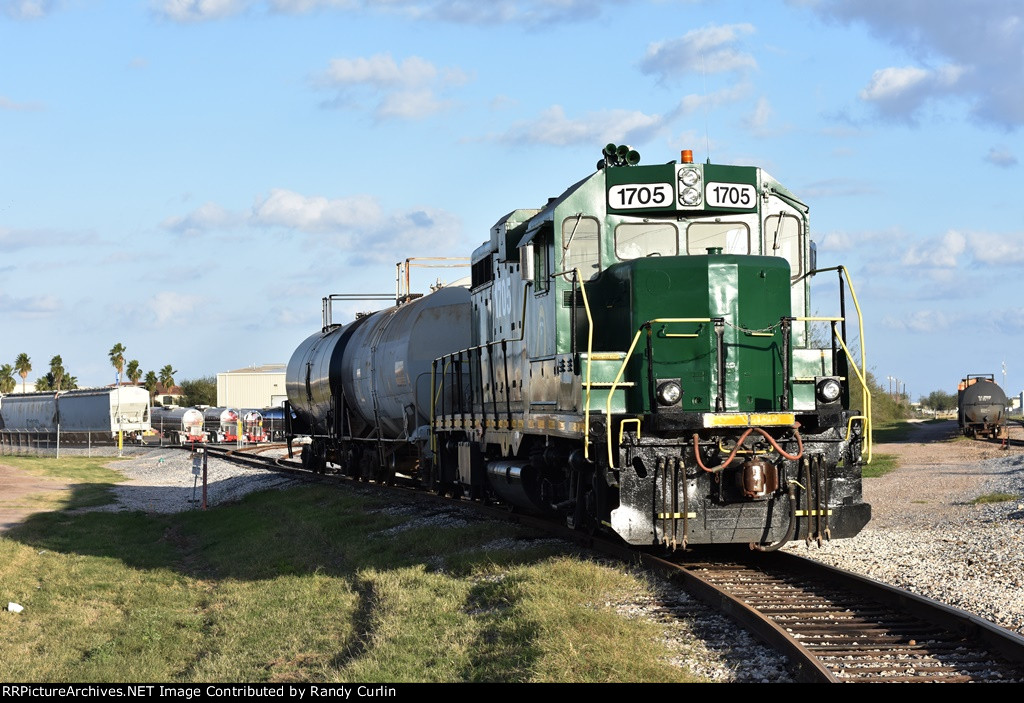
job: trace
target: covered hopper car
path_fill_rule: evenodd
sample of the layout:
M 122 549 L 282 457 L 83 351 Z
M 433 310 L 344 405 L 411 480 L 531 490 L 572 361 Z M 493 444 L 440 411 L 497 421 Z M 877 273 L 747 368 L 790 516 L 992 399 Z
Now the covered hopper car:
M 7 395 L 0 398 L 0 432 L 12 433 L 25 432 L 36 434 L 60 435 L 61 442 L 94 441 L 101 439 L 116 439 L 119 432 L 124 437 L 139 440 L 143 434 L 151 429 L 150 396 L 146 389 L 132 385 L 112 388 L 97 388 Z
M 516 209 L 501 217 L 471 257 L 471 279 L 340 325 L 325 316 L 322 328 L 299 345 L 287 366 L 288 435 L 312 438 L 301 459 L 310 468 L 388 480 L 399 471 L 440 492 L 503 502 L 518 509 L 556 517 L 579 529 L 612 531 L 630 544 L 676 548 L 693 544 L 748 543 L 757 550 L 775 549 L 793 538 L 853 537 L 871 517 L 861 492 L 861 465 L 870 459 L 870 408 L 852 409 L 849 390 L 866 378 L 848 345 L 847 326 L 861 321 L 845 313 L 850 284 L 843 266 L 817 270 L 806 204 L 759 167 L 694 163 L 688 151 L 676 162 L 640 166 L 635 150 L 609 144 L 596 170 L 538 209 Z M 811 317 L 810 279 L 824 271 L 838 272 L 838 315 Z M 828 325 L 825 344 L 813 343 L 812 323 Z

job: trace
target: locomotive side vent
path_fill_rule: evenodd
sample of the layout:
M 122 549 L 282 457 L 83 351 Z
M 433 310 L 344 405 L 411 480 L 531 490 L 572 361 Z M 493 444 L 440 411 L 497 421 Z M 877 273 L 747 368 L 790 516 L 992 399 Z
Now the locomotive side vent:
M 566 308 L 570 308 L 574 306 L 578 308 L 583 308 L 584 306 L 582 291 L 578 289 L 574 291 L 568 290 L 563 292 L 562 306 Z

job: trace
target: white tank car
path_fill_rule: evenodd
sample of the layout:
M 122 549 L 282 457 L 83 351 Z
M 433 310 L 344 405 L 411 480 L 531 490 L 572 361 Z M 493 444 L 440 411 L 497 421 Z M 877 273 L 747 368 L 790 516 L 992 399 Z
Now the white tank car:
M 113 438 L 120 431 L 126 434 L 138 436 L 151 429 L 149 391 L 131 385 L 117 388 L 98 388 L 63 391 L 8 395 L 0 399 L 0 432 L 18 432 L 55 433 L 59 430 L 63 441 L 86 440 L 88 434 L 100 434 Z
M 153 407 L 152 414 L 151 426 L 162 435 L 171 439 L 182 443 L 193 442 L 203 442 L 207 439 L 204 429 L 204 417 L 202 412 L 195 408 L 173 408 Z
M 233 408 L 217 407 L 208 407 L 203 410 L 205 421 L 205 428 L 210 437 L 210 441 L 219 442 L 232 442 L 238 440 L 238 428 L 239 412 Z
M 305 339 L 291 356 L 286 373 L 287 394 L 292 411 L 292 434 L 334 438 L 339 437 L 357 441 L 398 440 L 413 434 L 417 428 L 429 424 L 431 371 L 434 359 L 471 346 L 471 307 L 468 285 L 461 281 L 415 300 L 361 317 L 346 325 L 331 325 Z

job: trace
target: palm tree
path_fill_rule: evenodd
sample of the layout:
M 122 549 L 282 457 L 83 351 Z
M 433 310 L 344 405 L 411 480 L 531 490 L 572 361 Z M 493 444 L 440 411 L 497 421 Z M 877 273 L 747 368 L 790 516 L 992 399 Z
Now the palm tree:
M 117 372 L 117 381 L 119 386 L 125 362 L 124 355 L 126 349 L 122 343 L 116 343 L 110 351 L 108 355 L 112 364 Z
M 143 375 L 143 372 L 138 361 L 133 359 L 128 362 L 126 368 L 126 375 L 133 384 L 138 385 L 140 379 Z
M 144 386 L 149 392 L 152 401 L 156 394 L 159 382 L 157 375 L 155 371 L 149 371 L 145 376 Z
M 52 390 L 61 390 L 61 385 L 65 374 L 65 370 L 62 365 L 62 359 L 59 354 L 50 359 L 50 372 L 52 376 L 53 384 Z
M 48 373 L 40 377 L 35 381 L 34 386 L 36 391 L 46 391 L 55 390 L 53 382 L 52 374 L 48 372 Z
M 29 373 L 31 372 L 32 368 L 31 362 L 29 356 L 25 353 L 20 353 L 15 360 L 15 368 L 23 380 L 23 394 L 25 391 L 25 382 Z
M 172 368 L 172 365 L 168 364 L 161 369 L 159 373 L 159 382 L 163 387 L 165 392 L 169 392 L 174 384 L 174 380 L 173 376 L 178 372 Z
M 0 394 L 9 394 L 16 386 L 16 382 L 14 379 L 14 367 L 9 364 L 0 365 Z

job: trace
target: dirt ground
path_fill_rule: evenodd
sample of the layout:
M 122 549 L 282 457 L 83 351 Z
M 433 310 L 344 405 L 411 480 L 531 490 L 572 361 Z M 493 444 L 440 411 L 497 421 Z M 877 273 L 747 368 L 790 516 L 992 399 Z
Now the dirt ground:
M 911 527 L 915 525 L 934 524 L 937 519 L 954 519 L 967 501 L 977 496 L 985 482 L 991 478 L 991 471 L 980 465 L 985 460 L 1024 452 L 1024 428 L 1014 425 L 1010 426 L 1010 440 L 1006 449 L 1001 448 L 1001 443 L 993 440 L 972 440 L 960 435 L 955 419 L 938 423 L 916 423 L 905 441 L 874 445 L 874 454 L 893 454 L 899 458 L 899 469 L 881 477 L 865 480 L 863 489 L 866 501 L 872 505 L 872 530 L 892 526 Z
M 40 495 L 68 490 L 70 485 L 58 480 L 32 476 L 18 469 L 0 463 L 0 533 L 5 532 L 20 523 L 38 509 L 31 506 L 31 497 Z

